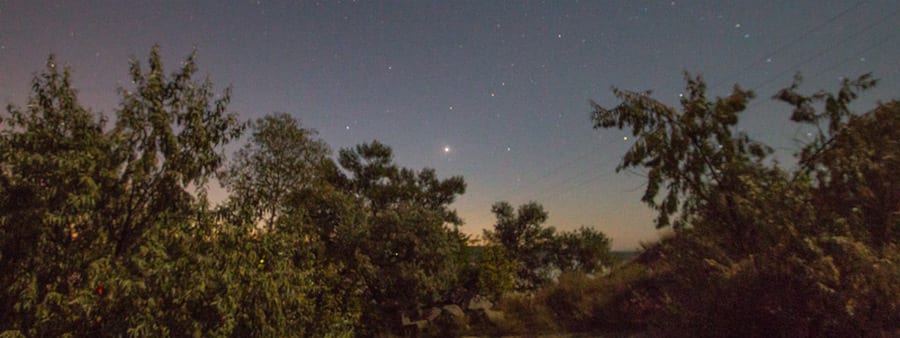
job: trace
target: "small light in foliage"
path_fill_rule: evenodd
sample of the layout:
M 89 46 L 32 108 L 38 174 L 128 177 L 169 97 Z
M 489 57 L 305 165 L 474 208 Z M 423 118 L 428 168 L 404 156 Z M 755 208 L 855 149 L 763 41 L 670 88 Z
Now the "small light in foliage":
M 97 290 L 96 290 L 98 294 L 98 295 L 102 295 L 104 291 L 103 286 L 101 285 L 99 286 L 98 286 Z

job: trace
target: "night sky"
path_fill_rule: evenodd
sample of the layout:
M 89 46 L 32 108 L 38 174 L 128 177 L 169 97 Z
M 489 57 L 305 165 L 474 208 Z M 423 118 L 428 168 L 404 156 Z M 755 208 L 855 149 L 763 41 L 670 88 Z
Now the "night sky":
M 232 110 L 246 120 L 274 112 L 288 112 L 313 129 L 335 150 L 376 139 L 393 147 L 398 164 L 413 168 L 434 167 L 442 177 L 464 175 L 469 189 L 454 205 L 466 222 L 462 230 L 476 235 L 494 223 L 490 205 L 504 199 L 516 205 L 532 200 L 541 202 L 550 213 L 548 224 L 564 230 L 590 225 L 612 237 L 614 249 L 634 249 L 640 241 L 657 239 L 652 212 L 639 202 L 644 180 L 639 174 L 613 172 L 633 138 L 622 130 L 592 130 L 589 99 L 610 107 L 618 103 L 611 94 L 611 86 L 632 90 L 653 90 L 655 98 L 674 105 L 684 87 L 682 71 L 703 74 L 713 95 L 725 95 L 736 82 L 759 94 L 740 124 L 752 136 L 777 148 L 784 164 L 803 141 L 807 131 L 788 122 L 789 107 L 768 99 L 799 71 L 805 76 L 803 91 L 835 90 L 841 77 L 871 72 L 883 81 L 857 103 L 860 111 L 871 109 L 877 100 L 896 99 L 900 88 L 899 2 L 810 0 L 782 1 L 446 1 L 354 1 L 332 2 L 222 1 L 20 1 L 0 1 L 0 102 L 25 105 L 33 75 L 42 69 L 50 52 L 72 68 L 82 104 L 110 116 L 118 105 L 117 86 L 130 87 L 127 68 L 130 57 L 145 60 L 153 43 L 160 44 L 167 69 L 172 70 L 195 48 L 201 76 L 209 76 L 218 91 L 233 86 Z

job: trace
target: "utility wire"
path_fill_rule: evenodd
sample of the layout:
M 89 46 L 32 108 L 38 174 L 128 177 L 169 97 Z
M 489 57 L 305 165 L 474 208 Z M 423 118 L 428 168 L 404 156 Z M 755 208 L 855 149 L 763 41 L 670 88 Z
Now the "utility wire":
M 875 43 L 870 45 L 860 52 L 853 56 L 846 57 L 841 61 L 821 70 L 810 77 L 810 79 L 816 78 L 824 73 L 831 71 L 840 66 L 846 63 L 857 56 L 865 54 L 869 52 L 874 49 L 883 45 L 898 35 L 898 31 L 894 31 L 894 33 L 887 36 L 879 40 Z
M 603 161 L 600 165 L 587 168 L 578 174 L 567 179 L 555 187 L 544 191 L 538 194 L 538 197 L 542 197 L 548 200 L 552 197 L 556 197 L 560 195 L 563 195 L 574 189 L 583 187 L 588 183 L 598 178 L 610 175 L 615 172 L 613 170 L 609 170 L 601 167 L 606 167 L 609 161 Z M 579 181 L 574 185 L 570 185 L 568 184 L 578 179 L 582 178 L 591 173 L 595 174 Z M 562 190 L 558 189 L 560 187 L 564 188 Z M 600 171 L 595 169 L 600 168 Z
M 529 188 L 537 185 L 549 177 L 560 172 L 564 169 L 578 163 L 596 151 L 595 147 L 591 146 L 573 159 L 552 168 L 544 172 L 541 176 L 534 180 L 531 180 L 524 184 L 511 189 L 500 196 L 499 200 L 505 200 L 526 188 L 527 187 Z M 602 144 L 601 147 L 604 148 L 613 142 L 611 140 Z
M 833 49 L 845 43 L 880 24 L 892 17 L 900 13 L 900 9 L 898 9 L 875 22 L 865 27 L 865 28 L 833 45 L 828 47 L 806 59 L 779 73 L 753 88 L 752 91 L 756 92 L 764 86 L 776 80 L 790 71 L 795 71 L 801 66 L 819 57 L 829 50 Z M 846 57 L 840 61 L 825 68 L 814 74 L 810 79 L 818 77 L 824 73 L 832 70 L 845 63 L 857 55 L 866 53 L 885 44 L 898 35 L 897 31 L 871 44 L 859 53 Z M 766 101 L 757 100 L 750 104 L 745 111 L 748 111 L 753 108 Z
M 868 0 L 862 0 L 815 26 L 805 31 L 790 41 L 781 45 L 771 52 L 767 54 L 758 60 L 749 64 L 729 78 L 739 78 L 739 77 L 751 69 L 771 58 L 779 53 L 801 41 L 813 33 L 823 28 L 856 9 L 866 2 Z M 716 88 L 724 84 L 728 80 L 723 80 L 709 87 L 711 88 Z
M 805 31 L 793 39 L 781 45 L 758 60 L 749 64 L 736 73 L 732 78 L 736 78 L 783 51 L 855 10 L 867 2 L 867 0 L 863 0 L 856 3 Z M 790 67 L 755 87 L 753 92 L 774 81 L 789 71 L 793 70 L 817 58 L 829 50 L 846 42 L 851 38 L 858 36 L 897 14 L 897 10 L 867 26 L 863 29 L 805 60 Z M 563 169 L 573 165 L 587 156 L 596 149 L 592 147 L 573 159 L 547 171 L 537 179 L 509 191 L 501 196 L 505 199 L 527 187 L 535 186 L 547 178 Z M 588 181 L 582 180 L 579 184 L 550 195 L 554 197 L 566 194 L 576 188 L 584 186 Z M 563 186 L 567 183 L 584 175 L 583 172 L 567 179 L 558 186 Z M 866 51 L 870 50 L 887 42 L 890 38 L 880 40 L 878 44 L 868 47 Z M 590 177 L 590 180 L 609 175 L 609 172 L 601 172 L 596 175 Z M 725 83 L 724 79 L 710 88 L 718 87 Z M 748 109 L 760 103 L 756 100 Z M 546 195 L 549 191 L 544 191 L 541 195 Z M 834 65 L 824 72 L 838 66 Z M 896 34 L 891 34 L 891 39 Z M 849 58 L 841 62 L 846 62 Z
M 768 53 L 760 59 L 747 65 L 732 77 L 736 78 L 774 56 L 782 52 L 789 47 L 806 38 L 812 34 L 826 27 L 839 19 L 852 12 L 867 2 L 867 0 L 863 0 L 857 2 L 849 7 L 823 21 L 807 30 L 788 42 L 781 45 L 774 50 Z M 577 161 L 571 161 L 565 165 L 555 168 L 537 180 L 532 183 L 536 184 L 558 169 L 574 164 Z M 721 81 L 710 88 L 718 87 L 725 82 Z M 579 159 L 584 157 L 587 153 L 580 155 Z M 565 189 L 562 193 L 570 191 L 572 189 Z M 576 186 L 581 186 L 584 182 Z M 592 148 L 587 151 L 590 152 Z M 883 18 L 879 23 L 884 20 Z
M 848 36 L 836 43 L 829 45 L 800 62 L 796 63 L 787 69 L 779 73 L 751 89 L 755 92 L 762 87 L 771 83 L 790 71 L 795 71 L 800 67 L 820 57 L 830 51 L 840 46 L 879 25 L 900 12 L 900 9 L 898 9 L 870 24 L 853 34 Z

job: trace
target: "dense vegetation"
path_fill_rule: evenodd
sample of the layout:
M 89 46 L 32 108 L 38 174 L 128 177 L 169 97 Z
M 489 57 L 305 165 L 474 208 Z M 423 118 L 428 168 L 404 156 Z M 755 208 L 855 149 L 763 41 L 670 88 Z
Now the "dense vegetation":
M 754 93 L 736 87 L 730 96 L 708 101 L 702 79 L 688 77 L 687 93 L 680 112 L 651 99 L 648 95 L 615 91 L 624 102 L 611 110 L 595 105 L 595 127 L 629 127 L 638 139 L 619 167 L 642 167 L 648 169 L 648 184 L 643 200 L 658 211 L 657 227 L 670 225 L 670 214 L 679 216 L 672 222 L 676 237 L 657 248 L 658 309 L 652 322 L 669 334 L 721 336 L 866 336 L 895 332 L 900 326 L 900 253 L 897 246 L 900 233 L 900 113 L 900 102 L 879 103 L 876 108 L 863 114 L 851 113 L 849 105 L 859 94 L 877 83 L 867 74 L 855 80 L 845 80 L 836 94 L 821 92 L 808 96 L 798 93 L 799 80 L 774 96 L 794 107 L 790 120 L 816 127 L 814 139 L 797 154 L 798 167 L 789 171 L 768 160 L 770 148 L 733 129 Z M 666 193 L 659 203 L 657 196 L 662 189 Z
M 390 147 L 375 141 L 339 151 L 335 158 L 327 145 L 288 114 L 278 113 L 244 123 L 227 110 L 231 92 L 215 93 L 210 82 L 194 81 L 197 70 L 193 54 L 173 74 L 166 74 L 155 46 L 146 65 L 133 60 L 130 70 L 133 88 L 120 88 L 121 102 L 112 119 L 93 113 L 79 103 L 68 68 L 58 66 L 53 56 L 32 84 L 32 93 L 24 109 L 11 105 L 0 117 L 0 272 L 0 334 L 40 336 L 148 336 L 155 335 L 230 336 L 364 336 L 411 333 L 425 329 L 421 318 L 442 305 L 457 317 L 450 327 L 430 325 L 428 333 L 447 334 L 468 328 L 468 319 L 455 311 L 478 295 L 494 298 L 516 286 L 540 287 L 551 279 L 523 274 L 526 269 L 594 271 L 606 265 L 609 241 L 603 234 L 588 229 L 561 234 L 540 225 L 548 216 L 538 204 L 530 204 L 542 217 L 498 230 L 498 241 L 479 249 L 458 228 L 463 222 L 449 206 L 467 187 L 462 177 L 438 178 L 434 169 L 415 170 L 395 165 Z M 207 186 L 215 178 L 230 192 L 225 201 L 213 207 L 207 198 Z M 227 162 L 225 146 L 248 132 L 248 142 Z M 508 205 L 497 212 L 503 226 L 512 221 Z M 542 229 L 539 241 L 530 235 L 534 228 Z
M 775 96 L 795 108 L 791 120 L 816 127 L 816 137 L 797 154 L 798 166 L 786 170 L 770 159 L 771 149 L 736 130 L 739 115 L 755 95 L 738 87 L 726 98 L 707 99 L 702 79 L 690 77 L 680 110 L 657 102 L 648 94 L 616 90 L 623 103 L 610 110 L 594 103 L 594 128 L 629 128 L 637 139 L 618 168 L 645 168 L 648 182 L 643 201 L 658 212 L 657 227 L 672 227 L 674 235 L 650 246 L 633 261 L 613 268 L 608 237 L 588 227 L 565 233 L 544 225 L 549 214 L 534 201 L 517 208 L 501 201 L 491 207 L 498 220 L 478 248 L 458 229 L 462 222 L 450 205 L 467 187 L 462 177 L 438 178 L 434 169 L 413 170 L 394 163 L 391 147 L 375 141 L 336 152 L 288 114 L 277 113 L 244 123 L 228 112 L 229 90 L 217 95 L 209 82 L 193 81 L 197 68 L 191 55 L 179 70 L 167 76 L 155 47 L 146 66 L 134 60 L 130 67 L 134 88 L 120 88 L 121 102 L 111 120 L 80 105 L 68 70 L 49 58 L 46 70 L 35 77 L 25 109 L 10 105 L 0 119 L 0 334 L 16 336 L 151 336 L 369 336 L 416 334 L 439 335 L 609 331 L 618 330 L 673 336 L 874 336 L 899 333 L 900 309 L 900 103 L 892 100 L 862 114 L 850 112 L 851 101 L 876 82 L 868 76 L 844 83 L 837 93 L 799 94 L 797 82 Z M 230 192 L 225 202 L 211 206 L 205 190 L 215 178 Z M 224 147 L 247 132 L 247 143 L 227 161 Z
M 679 109 L 661 104 L 648 94 L 614 90 L 623 102 L 610 110 L 593 103 L 595 128 L 629 128 L 637 139 L 618 168 L 641 168 L 647 171 L 647 186 L 642 200 L 658 212 L 657 227 L 672 227 L 673 235 L 647 247 L 638 258 L 607 276 L 593 280 L 571 275 L 529 297 L 509 297 L 502 306 L 509 318 L 505 332 L 521 333 L 559 330 L 582 331 L 634 330 L 661 336 L 767 336 L 892 336 L 900 334 L 900 174 L 900 101 L 883 102 L 861 115 L 850 110 L 850 103 L 864 90 L 877 84 L 868 74 L 857 79 L 844 81 L 837 93 L 818 92 L 809 96 L 798 93 L 799 80 L 773 97 L 793 107 L 792 121 L 815 127 L 814 138 L 797 153 L 797 168 L 785 170 L 769 157 L 773 150 L 736 129 L 738 118 L 754 94 L 737 86 L 727 98 L 707 99 L 703 80 L 687 76 L 687 93 Z

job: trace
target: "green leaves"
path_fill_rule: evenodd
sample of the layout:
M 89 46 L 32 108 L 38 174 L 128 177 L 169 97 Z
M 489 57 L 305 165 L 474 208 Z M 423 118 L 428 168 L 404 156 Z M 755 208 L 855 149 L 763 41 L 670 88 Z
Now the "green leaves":
M 677 231 L 685 224 L 686 218 L 694 212 L 693 207 L 701 200 L 707 199 L 713 186 L 720 186 L 724 184 L 722 177 L 730 171 L 746 170 L 742 163 L 761 160 L 770 153 L 772 149 L 749 139 L 745 133 L 733 133 L 732 128 L 737 124 L 739 113 L 745 109 L 749 100 L 754 96 L 752 92 L 735 87 L 733 93 L 727 97 L 709 101 L 705 95 L 706 85 L 700 77 L 692 78 L 686 74 L 687 94 L 682 99 L 680 112 L 651 98 L 649 92 L 638 93 L 614 89 L 615 95 L 624 101 L 613 109 L 607 109 L 592 101 L 594 128 L 629 128 L 636 137 L 634 144 L 625 155 L 617 170 L 635 167 L 647 169 L 648 182 L 642 200 L 659 213 L 656 222 L 658 228 L 671 225 L 670 216 L 677 213 L 682 215 L 674 222 Z M 666 192 L 661 201 L 656 200 L 662 190 Z
M 465 264 L 462 253 L 468 240 L 457 230 L 462 221 L 449 206 L 457 196 L 465 191 L 465 183 L 461 176 L 440 180 L 432 169 L 414 170 L 394 165 L 391 148 L 376 141 L 340 151 L 338 161 L 343 171 L 331 179 L 335 187 L 343 187 L 344 194 L 354 200 L 357 213 L 350 217 L 360 217 L 362 222 L 354 225 L 360 229 L 352 232 L 360 236 L 347 238 L 354 241 L 340 245 L 359 250 L 346 264 L 355 268 L 364 291 L 363 304 L 368 304 L 363 314 L 362 321 L 370 324 L 360 333 L 371 334 L 379 331 L 400 329 L 400 313 L 411 313 L 424 307 L 446 303 L 459 286 L 459 279 Z
M 765 162 L 772 149 L 733 129 L 752 94 L 736 87 L 730 96 L 709 101 L 704 95 L 705 87 L 701 79 L 687 79 L 689 95 L 682 99 L 680 112 L 655 101 L 644 94 L 614 91 L 624 102 L 610 111 L 593 103 L 595 128 L 629 127 L 638 138 L 618 168 L 640 167 L 648 170 L 648 185 L 642 200 L 659 212 L 657 227 L 670 225 L 669 215 L 679 215 L 673 223 L 677 234 L 647 250 L 658 254 L 651 265 L 661 275 L 658 325 L 674 335 L 728 335 L 737 332 L 748 335 L 824 335 L 883 334 L 896 331 L 898 303 L 883 299 L 895 299 L 897 280 L 897 228 L 900 203 L 897 174 L 900 169 L 897 143 L 900 138 L 900 105 L 895 101 L 883 104 L 864 114 L 850 112 L 850 102 L 877 82 L 867 74 L 853 81 L 844 80 L 836 95 L 821 91 L 809 96 L 798 94 L 799 79 L 774 97 L 793 106 L 792 120 L 818 128 L 817 136 L 798 154 L 799 167 L 790 172 Z
M 221 181 L 231 194 L 229 210 L 237 219 L 232 220 L 251 226 L 261 225 L 267 230 L 271 231 L 286 213 L 297 212 L 289 202 L 293 195 L 306 194 L 317 189 L 324 184 L 329 150 L 324 142 L 314 138 L 317 131 L 302 128 L 294 118 L 287 114 L 279 113 L 258 119 L 254 125 L 250 141 L 236 154 L 236 158 L 221 177 Z
M 463 251 L 468 240 L 457 227 L 463 222 L 449 206 L 466 188 L 463 178 L 439 179 L 433 169 L 417 171 L 394 165 L 390 148 L 376 142 L 340 152 L 340 166 L 329 158 L 328 146 L 287 114 L 274 114 L 255 121 L 251 142 L 238 152 L 235 161 L 223 171 L 225 145 L 239 136 L 246 126 L 227 110 L 231 90 L 216 95 L 209 81 L 194 81 L 197 69 L 192 53 L 175 73 L 166 74 L 157 46 L 153 48 L 146 63 L 131 61 L 130 70 L 133 87 L 119 89 L 122 99 L 112 127 L 78 104 L 69 73 L 51 57 L 46 71 L 35 78 L 32 95 L 25 110 L 13 107 L 0 116 L 0 269 L 0 277 L 0 331 L 37 336 L 91 335 L 101 331 L 108 335 L 277 336 L 341 336 L 389 332 L 399 327 L 400 313 L 446 302 L 460 293 L 459 275 L 467 262 Z M 206 196 L 206 183 L 218 173 L 232 196 L 222 208 L 212 209 Z
M 490 269 L 484 272 L 489 279 L 502 281 L 502 275 L 498 275 L 505 265 L 495 260 L 505 259 L 514 266 L 516 290 L 523 291 L 535 290 L 549 282 L 555 273 L 576 270 L 589 273 L 598 272 L 609 263 L 609 239 L 602 233 L 587 227 L 581 227 L 577 231 L 557 233 L 554 227 L 543 227 L 549 215 L 538 202 L 531 202 L 520 206 L 516 212 L 507 202 L 496 202 L 491 209 L 497 219 L 493 230 L 485 230 L 484 237 L 488 244 L 488 254 L 485 268 Z M 498 254 L 490 250 L 502 250 Z

